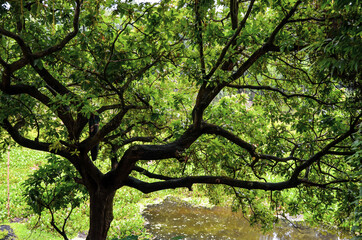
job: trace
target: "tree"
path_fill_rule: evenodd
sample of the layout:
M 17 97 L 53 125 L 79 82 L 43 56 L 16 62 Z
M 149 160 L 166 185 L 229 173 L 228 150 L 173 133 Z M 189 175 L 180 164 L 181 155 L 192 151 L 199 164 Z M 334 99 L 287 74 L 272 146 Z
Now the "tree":
M 1 105 L 0 120 L 2 128 L 21 146 L 58 155 L 70 162 L 79 174 L 75 181 L 85 186 L 90 197 L 90 227 L 87 239 L 105 239 L 113 217 L 113 199 L 117 189 L 128 186 L 146 193 L 173 188 L 192 188 L 193 184 L 225 185 L 225 192 L 234 194 L 238 206 L 253 220 L 265 221 L 275 214 L 315 212 L 314 221 L 322 221 L 328 215 L 334 224 L 353 213 L 355 208 L 345 202 L 357 200 L 361 177 L 352 173 L 360 167 L 348 160 L 351 155 L 356 156 L 357 150 L 352 145 L 361 122 L 361 100 L 359 96 L 361 55 L 352 51 L 360 50 L 361 36 L 357 34 L 360 8 L 354 1 L 297 1 L 293 0 L 271 1 L 170 1 L 150 4 L 112 1 L 19 1 L 4 2 L 0 8 L 1 20 Z M 100 116 L 99 132 L 89 135 L 86 127 L 91 116 Z M 100 153 L 97 160 L 91 161 L 90 152 L 99 145 Z M 155 173 L 148 171 L 145 166 L 155 162 L 160 165 Z M 149 182 L 137 178 L 140 174 L 150 178 Z M 101 161 L 109 162 L 108 168 L 101 167 Z M 351 15 L 350 24 L 341 21 Z M 292 198 L 288 189 L 296 189 Z M 339 24 L 345 26 L 342 31 L 337 31 Z

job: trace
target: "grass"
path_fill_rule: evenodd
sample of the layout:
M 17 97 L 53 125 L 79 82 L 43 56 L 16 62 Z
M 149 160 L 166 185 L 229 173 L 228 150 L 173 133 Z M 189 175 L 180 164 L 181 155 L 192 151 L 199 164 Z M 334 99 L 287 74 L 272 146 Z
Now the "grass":
M 55 239 L 53 240 L 61 239 L 55 234 L 48 231 L 44 231 L 44 229 L 32 229 L 29 223 L 33 222 L 35 217 L 28 208 L 22 196 L 22 184 L 26 177 L 36 170 L 38 166 L 45 163 L 45 158 L 46 154 L 38 151 L 34 151 L 15 147 L 10 148 L 10 155 L 8 156 L 8 151 L 1 155 L 0 162 L 0 225 L 10 225 L 13 229 L 19 240 L 24 239 Z M 8 201 L 7 180 L 8 158 L 9 157 L 9 200 L 10 215 L 8 217 Z
M 8 195 L 7 190 L 7 169 L 8 153 L 2 154 L 0 161 L 0 221 L 11 220 L 15 218 L 26 218 L 28 215 L 28 211 L 23 199 L 21 192 L 21 185 L 23 181 L 27 178 L 27 176 L 37 169 L 37 166 L 44 163 L 44 158 L 45 154 L 37 151 L 25 150 L 17 148 L 11 148 L 10 153 L 10 164 L 9 168 L 10 172 L 9 180 L 10 213 L 10 219 L 8 219 L 7 204 L 7 199 Z
M 11 224 L 7 224 L 13 229 L 15 234 L 18 238 L 20 240 L 28 240 L 32 239 L 37 240 L 43 239 L 56 240 L 63 240 L 63 238 L 58 236 L 53 233 L 45 231 L 33 230 L 26 225 L 27 224 L 19 223 L 9 223 Z

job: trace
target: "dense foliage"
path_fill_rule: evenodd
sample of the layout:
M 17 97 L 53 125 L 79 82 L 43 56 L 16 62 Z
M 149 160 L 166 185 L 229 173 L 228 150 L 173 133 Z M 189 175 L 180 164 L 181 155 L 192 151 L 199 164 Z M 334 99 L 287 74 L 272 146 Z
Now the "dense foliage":
M 90 227 L 88 239 L 105 239 L 113 218 L 113 199 L 117 189 L 128 186 L 146 193 L 167 189 L 186 187 L 191 190 L 194 184 L 207 184 L 211 199 L 218 203 L 216 192 L 233 196 L 235 209 L 240 209 L 253 221 L 270 227 L 276 216 L 303 214 L 310 223 L 325 223 L 350 229 L 355 234 L 360 234 L 361 170 L 361 79 L 361 58 L 360 7 L 357 1 L 336 0 L 332 1 L 258 0 L 179 1 L 167 0 L 156 3 L 136 3 L 128 1 L 34 1 L 18 0 L 4 2 L 0 7 L 0 68 L 2 76 L 0 88 L 0 123 L 2 130 L 21 146 L 55 154 L 69 161 L 78 173 L 71 178 L 55 192 L 72 190 L 75 185 L 67 185 L 71 179 L 88 190 L 90 201 Z M 64 175 L 56 173 L 56 169 L 64 165 L 53 155 L 50 168 L 41 168 L 28 182 L 40 180 L 33 185 L 33 190 L 51 179 L 62 181 Z M 99 131 L 94 134 L 94 125 L 87 127 L 89 119 L 100 116 Z M 91 161 L 90 152 L 99 147 L 97 161 Z M 38 206 L 32 205 L 37 213 L 50 204 L 44 202 Z

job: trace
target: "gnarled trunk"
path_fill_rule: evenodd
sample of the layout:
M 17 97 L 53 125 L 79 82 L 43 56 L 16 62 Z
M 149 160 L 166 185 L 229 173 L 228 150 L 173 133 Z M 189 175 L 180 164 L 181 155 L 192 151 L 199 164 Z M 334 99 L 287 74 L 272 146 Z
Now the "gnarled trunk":
M 113 200 L 115 195 L 115 191 L 108 191 L 104 189 L 99 189 L 93 192 L 90 191 L 90 226 L 87 238 L 87 240 L 105 240 L 113 218 Z

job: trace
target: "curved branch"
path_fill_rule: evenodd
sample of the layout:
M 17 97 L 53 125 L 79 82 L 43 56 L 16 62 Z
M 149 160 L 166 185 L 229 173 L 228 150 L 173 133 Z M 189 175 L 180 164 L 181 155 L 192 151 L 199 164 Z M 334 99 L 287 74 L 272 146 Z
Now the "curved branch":
M 127 180 L 129 175 L 134 168 L 137 161 L 142 160 L 158 160 L 170 158 L 176 158 L 180 157 L 183 151 L 191 146 L 192 143 L 196 141 L 197 138 L 203 134 L 199 129 L 194 127 L 194 125 L 191 125 L 178 140 L 174 141 L 174 142 L 162 145 L 136 145 L 129 148 L 124 154 L 115 169 L 107 173 L 104 177 L 105 181 L 111 183 L 115 189 L 122 185 Z
M 270 36 L 267 42 L 267 43 L 272 44 L 276 36 L 279 32 L 289 21 L 289 20 L 294 14 L 297 10 L 298 6 L 303 2 L 300 0 L 298 0 L 294 5 L 293 7 L 280 23 L 278 25 L 274 30 Z
M 25 57 L 29 59 L 31 55 L 31 51 L 29 47 L 20 36 L 16 34 L 6 30 L 1 27 L 0 28 L 0 34 L 6 36 L 15 40 L 20 47 Z
M 11 38 L 15 40 L 18 44 L 22 50 L 24 57 L 15 62 L 10 65 L 11 73 L 23 67 L 27 64 L 31 62 L 36 59 L 38 59 L 51 54 L 62 49 L 68 42 L 76 36 L 79 30 L 79 25 L 80 5 L 81 5 L 79 0 L 76 0 L 76 6 L 74 14 L 73 23 L 73 31 L 68 34 L 60 43 L 49 48 L 43 51 L 33 54 L 30 48 L 19 35 L 6 30 L 0 27 L 0 34 Z
M 35 114 L 34 114 L 32 109 L 22 101 L 16 98 L 11 98 L 18 102 L 27 109 L 30 113 L 35 122 L 36 127 L 37 135 L 35 139 L 39 139 L 40 133 L 40 129 L 38 121 Z M 18 129 L 15 124 L 14 128 L 17 129 Z
M 49 106 L 50 101 L 49 97 L 41 93 L 36 87 L 29 85 L 22 84 L 12 85 L 10 83 L 11 74 L 6 68 L 2 76 L 2 82 L 0 86 L 0 90 L 1 90 L 5 93 L 10 95 L 14 95 L 27 94 L 35 99 L 36 99 L 42 103 L 47 106 Z
M 280 48 L 274 45 L 273 42 L 277 34 L 287 23 L 289 19 L 296 11 L 299 5 L 302 1 L 298 0 L 289 12 L 284 18 L 276 27 L 266 42 L 258 49 L 238 68 L 236 72 L 232 74 L 229 78 L 229 80 L 233 81 L 241 77 L 259 58 L 265 54 L 270 51 L 276 51 L 280 49 Z M 215 87 L 211 86 L 206 86 L 207 84 L 205 81 L 200 88 L 193 111 L 193 118 L 194 124 L 198 127 L 201 123 L 204 110 L 206 109 L 211 102 L 224 87 L 229 83 L 226 80 Z
M 31 140 L 22 136 L 15 127 L 12 126 L 10 122 L 6 119 L 1 123 L 1 125 L 9 134 L 13 139 L 15 142 L 24 147 L 36 150 L 53 153 L 64 157 L 72 161 L 73 158 L 69 152 L 64 149 L 57 150 L 57 151 L 49 149 L 51 145 L 50 143 L 47 143 Z
M 255 151 L 256 147 L 249 143 L 248 143 L 232 133 L 216 125 L 205 123 L 203 125 L 203 133 L 212 134 L 224 137 L 225 138 L 232 142 L 248 151 L 250 154 L 250 155 L 255 157 L 257 155 Z

